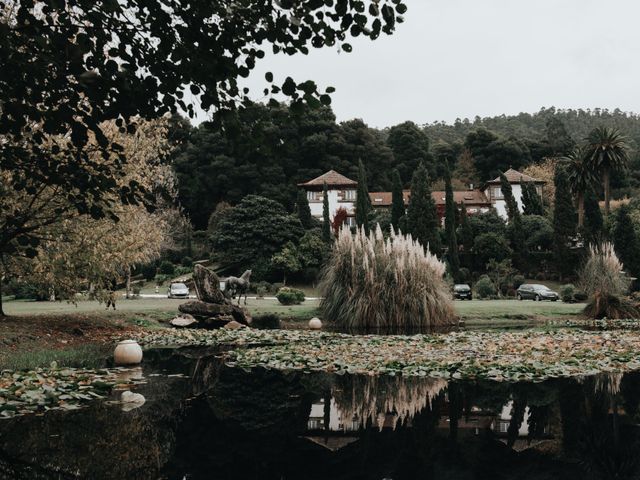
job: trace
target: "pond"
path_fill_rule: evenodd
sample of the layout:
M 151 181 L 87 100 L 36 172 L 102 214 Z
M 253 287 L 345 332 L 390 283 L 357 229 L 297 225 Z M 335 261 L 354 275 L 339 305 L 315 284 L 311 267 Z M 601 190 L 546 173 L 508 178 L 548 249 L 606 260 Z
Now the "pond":
M 481 381 L 451 381 L 421 377 L 342 375 L 324 373 L 280 372 L 257 369 L 251 371 L 225 366 L 215 349 L 186 347 L 149 350 L 143 368 L 129 373 L 143 380 L 134 389 L 145 397 L 145 403 L 126 406 L 109 400 L 96 401 L 77 411 L 54 410 L 42 415 L 18 416 L 0 421 L 0 478 L 15 479 L 213 479 L 403 479 L 426 478 L 469 479 L 578 479 L 639 478 L 640 462 L 637 454 L 640 443 L 640 373 L 615 374 L 524 383 Z

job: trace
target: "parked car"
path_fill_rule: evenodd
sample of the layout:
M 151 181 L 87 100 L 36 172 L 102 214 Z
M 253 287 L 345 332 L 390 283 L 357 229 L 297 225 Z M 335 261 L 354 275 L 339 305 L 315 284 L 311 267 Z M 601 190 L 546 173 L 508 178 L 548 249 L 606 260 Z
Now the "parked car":
M 559 299 L 559 295 L 554 291 L 548 288 L 547 286 L 539 284 L 523 284 L 516 291 L 517 300 L 530 299 L 537 301 L 545 300 L 556 301 Z
M 171 283 L 168 290 L 167 298 L 189 298 L 189 288 L 183 283 Z
M 471 287 L 467 284 L 456 284 L 453 289 L 453 293 L 454 299 L 459 299 L 463 300 L 465 299 L 472 300 L 472 292 Z

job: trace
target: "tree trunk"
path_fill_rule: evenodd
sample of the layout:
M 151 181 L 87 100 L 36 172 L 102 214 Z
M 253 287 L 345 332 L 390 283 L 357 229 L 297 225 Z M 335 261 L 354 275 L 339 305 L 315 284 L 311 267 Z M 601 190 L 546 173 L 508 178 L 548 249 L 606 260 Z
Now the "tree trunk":
M 6 318 L 6 315 L 3 310 L 2 295 L 2 277 L 0 274 L 0 319 Z
M 610 212 L 610 172 L 608 168 L 603 171 L 604 194 L 605 210 L 605 216 L 609 217 L 608 216 Z
M 126 287 L 126 293 L 125 298 L 128 299 L 130 298 L 131 286 L 131 268 L 129 265 L 127 268 Z
M 584 224 L 584 192 L 579 192 L 578 195 L 578 229 L 580 230 L 583 228 Z

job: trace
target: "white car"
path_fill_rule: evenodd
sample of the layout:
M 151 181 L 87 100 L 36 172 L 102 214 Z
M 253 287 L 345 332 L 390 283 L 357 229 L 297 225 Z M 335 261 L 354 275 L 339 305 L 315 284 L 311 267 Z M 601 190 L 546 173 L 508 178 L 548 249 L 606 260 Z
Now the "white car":
M 167 298 L 189 298 L 189 290 L 187 286 L 183 283 L 173 283 L 169 286 Z

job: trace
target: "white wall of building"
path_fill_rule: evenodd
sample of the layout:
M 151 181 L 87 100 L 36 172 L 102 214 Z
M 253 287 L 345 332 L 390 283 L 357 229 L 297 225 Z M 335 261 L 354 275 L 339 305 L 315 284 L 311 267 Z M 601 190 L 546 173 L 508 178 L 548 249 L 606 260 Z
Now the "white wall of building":
M 499 185 L 492 185 L 485 190 L 485 195 L 490 199 L 499 216 L 506 220 L 508 217 L 506 203 L 502 195 L 501 189 Z M 511 184 L 513 195 L 520 211 L 523 212 L 522 189 L 520 184 Z
M 355 189 L 354 192 L 354 201 L 346 201 L 341 199 L 343 190 L 335 190 L 329 189 L 327 192 L 328 195 L 329 211 L 330 218 L 332 221 L 338 209 L 343 208 L 347 210 L 348 215 L 355 215 Z M 321 220 L 323 219 L 323 191 L 308 191 L 307 193 L 312 216 Z

